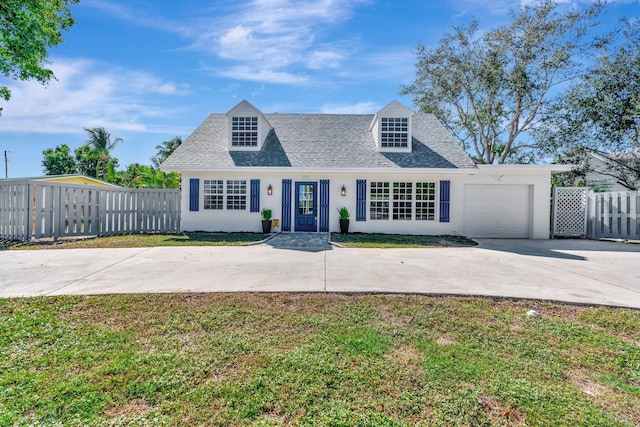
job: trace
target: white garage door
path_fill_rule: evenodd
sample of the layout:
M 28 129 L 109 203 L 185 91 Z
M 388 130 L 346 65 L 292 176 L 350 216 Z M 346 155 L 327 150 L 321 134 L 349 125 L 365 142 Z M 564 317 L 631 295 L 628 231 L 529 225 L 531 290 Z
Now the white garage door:
M 526 185 L 464 185 L 464 234 L 471 237 L 482 238 L 530 238 L 530 186 Z

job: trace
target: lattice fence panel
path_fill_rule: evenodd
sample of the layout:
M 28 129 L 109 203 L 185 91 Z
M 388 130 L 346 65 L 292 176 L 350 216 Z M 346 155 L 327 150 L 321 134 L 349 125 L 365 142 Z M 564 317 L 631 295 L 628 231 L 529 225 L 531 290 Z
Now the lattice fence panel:
M 552 236 L 586 236 L 587 217 L 588 189 L 581 187 L 555 187 L 553 194 L 553 225 Z

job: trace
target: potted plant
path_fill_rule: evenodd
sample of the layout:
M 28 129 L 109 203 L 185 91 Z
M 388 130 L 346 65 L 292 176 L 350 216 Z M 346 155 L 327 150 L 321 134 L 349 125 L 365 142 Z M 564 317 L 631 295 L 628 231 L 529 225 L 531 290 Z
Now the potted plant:
M 270 233 L 272 225 L 272 210 L 270 209 L 263 209 L 261 210 L 262 222 L 262 229 L 264 234 Z
M 339 216 L 339 220 L 341 233 L 345 234 L 348 233 L 349 223 L 349 219 L 350 215 L 348 210 L 346 207 L 342 207 L 338 209 Z

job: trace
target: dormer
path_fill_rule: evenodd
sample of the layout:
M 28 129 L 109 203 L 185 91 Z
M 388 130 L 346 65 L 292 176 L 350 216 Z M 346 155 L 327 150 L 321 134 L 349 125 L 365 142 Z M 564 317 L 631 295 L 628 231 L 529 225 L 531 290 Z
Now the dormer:
M 376 143 L 377 150 L 381 152 L 411 152 L 412 146 L 412 112 L 397 101 L 393 101 L 376 114 L 370 126 L 370 130 Z
M 271 125 L 260 111 L 246 100 L 244 100 L 226 113 L 228 120 L 229 132 L 228 151 L 259 151 L 262 147 L 271 129 Z

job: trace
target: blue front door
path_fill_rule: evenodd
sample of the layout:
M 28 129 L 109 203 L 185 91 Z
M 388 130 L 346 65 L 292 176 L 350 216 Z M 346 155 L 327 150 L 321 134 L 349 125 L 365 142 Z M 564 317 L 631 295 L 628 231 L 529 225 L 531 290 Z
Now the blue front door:
M 295 222 L 295 231 L 317 232 L 317 204 L 316 183 L 312 182 L 296 182 L 296 189 Z

